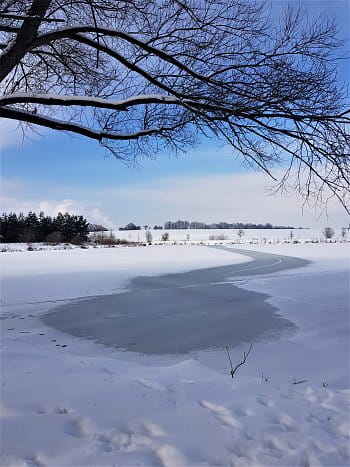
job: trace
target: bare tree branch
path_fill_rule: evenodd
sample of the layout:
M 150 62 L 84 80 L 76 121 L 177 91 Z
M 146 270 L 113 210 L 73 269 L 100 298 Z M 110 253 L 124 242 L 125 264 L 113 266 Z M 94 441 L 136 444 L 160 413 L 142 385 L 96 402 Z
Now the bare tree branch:
M 87 127 L 73 123 L 48 117 L 34 113 L 25 112 L 9 108 L 0 108 L 0 117 L 4 118 L 15 119 L 17 120 L 31 123 L 56 130 L 69 131 L 98 141 L 102 141 L 103 139 L 120 140 L 136 140 L 140 138 L 156 134 L 171 132 L 175 130 L 176 126 L 170 127 L 151 128 L 137 132 L 131 133 L 116 133 L 109 131 L 96 131 Z

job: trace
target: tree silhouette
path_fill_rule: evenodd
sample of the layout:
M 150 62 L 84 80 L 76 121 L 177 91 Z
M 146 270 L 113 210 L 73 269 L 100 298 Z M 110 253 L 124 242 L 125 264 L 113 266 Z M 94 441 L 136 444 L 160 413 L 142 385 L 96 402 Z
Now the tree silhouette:
M 96 140 L 120 159 L 132 161 L 139 155 L 152 156 L 162 150 L 180 151 L 192 146 L 204 137 L 213 137 L 232 147 L 232 153 L 240 156 L 251 165 L 268 173 L 278 164 L 284 169 L 284 175 L 279 181 L 280 188 L 290 185 L 307 198 L 313 197 L 320 202 L 325 191 L 335 196 L 346 208 L 346 194 L 349 189 L 349 107 L 346 89 L 339 81 L 336 68 L 341 48 L 335 24 L 326 17 L 311 18 L 301 9 L 286 8 L 279 22 L 272 20 L 267 3 L 241 0 L 128 0 L 3 0 L 0 16 L 1 49 L 0 64 L 1 93 L 0 115 L 20 122 L 85 136 Z

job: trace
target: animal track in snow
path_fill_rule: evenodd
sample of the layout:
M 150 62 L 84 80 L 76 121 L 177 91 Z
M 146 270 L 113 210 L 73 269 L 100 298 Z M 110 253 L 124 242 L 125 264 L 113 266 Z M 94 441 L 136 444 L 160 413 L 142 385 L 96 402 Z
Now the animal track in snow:
M 266 407 L 270 407 L 273 406 L 273 402 L 264 396 L 260 396 L 256 398 L 256 401 L 261 405 Z
M 222 425 L 234 427 L 239 427 L 240 425 L 239 421 L 234 417 L 231 411 L 227 408 L 223 406 L 215 404 L 211 402 L 203 400 L 200 400 L 199 403 L 202 407 L 209 410 L 216 420 L 218 420 Z
M 176 467 L 188 465 L 188 464 L 185 460 L 180 452 L 173 446 L 166 444 L 160 445 L 154 448 L 154 452 L 157 456 L 164 467 Z
M 181 452 L 176 447 L 169 444 L 162 444 L 148 436 L 134 432 L 128 434 L 114 431 L 107 433 L 103 433 L 97 438 L 101 445 L 102 449 L 108 452 L 114 448 L 115 449 L 127 451 L 134 451 L 141 447 L 143 448 L 148 448 L 159 460 L 163 467 L 176 467 L 188 465 Z M 153 436 L 157 431 L 158 437 L 162 429 L 149 422 L 145 422 L 144 427 L 149 431 L 153 431 Z
M 292 418 L 289 415 L 281 413 L 277 413 L 272 416 L 271 421 L 274 424 L 280 425 L 283 430 L 286 431 L 294 431 L 295 429 L 295 425 Z
M 161 391 L 164 392 L 168 390 L 166 388 L 155 381 L 150 380 L 142 378 L 137 378 L 136 381 L 143 386 L 147 388 L 152 389 L 157 391 Z
M 90 420 L 86 417 L 80 417 L 75 417 L 68 421 L 65 427 L 65 432 L 70 435 L 74 437 L 81 438 L 90 435 L 92 432 L 92 425 Z
M 166 435 L 166 434 L 162 428 L 152 422 L 148 422 L 148 421 L 143 424 L 145 429 L 150 436 L 158 437 L 162 437 Z
M 45 457 L 42 453 L 38 452 L 39 453 L 36 453 L 32 456 L 26 459 L 28 467 L 46 467 L 47 465 L 47 461 Z
M 130 435 L 120 432 L 114 431 L 102 433 L 97 437 L 103 451 L 109 452 L 113 450 L 127 450 L 131 443 L 130 440 Z
M 276 436 L 270 436 L 266 438 L 265 437 L 264 443 L 265 447 L 270 450 L 270 454 L 272 457 L 281 458 L 282 456 L 288 452 L 288 447 Z

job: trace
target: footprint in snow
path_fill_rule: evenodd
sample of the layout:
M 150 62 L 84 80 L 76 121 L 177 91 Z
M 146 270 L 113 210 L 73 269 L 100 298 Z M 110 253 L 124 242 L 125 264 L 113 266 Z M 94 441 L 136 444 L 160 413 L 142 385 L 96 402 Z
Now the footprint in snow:
M 273 406 L 273 402 L 265 397 L 264 396 L 260 396 L 256 398 L 256 401 L 261 405 L 266 407 L 270 407 Z
M 288 431 L 290 432 L 295 430 L 295 424 L 293 420 L 289 415 L 281 413 L 277 413 L 272 416 L 271 421 L 273 424 L 280 425 L 281 427 L 284 431 Z
M 28 465 L 30 467 L 46 467 L 47 463 L 47 459 L 46 458 L 42 453 L 38 452 L 39 453 L 36 453 L 32 456 L 28 458 L 26 458 L 26 465 Z
M 164 430 L 159 426 L 152 422 L 146 421 L 143 425 L 148 435 L 155 437 L 161 437 L 166 436 L 166 434 Z
M 279 459 L 285 454 L 289 451 L 287 446 L 282 442 L 281 442 L 279 438 L 274 436 L 270 436 L 265 439 L 263 443 L 266 449 L 268 449 L 271 456 Z
M 137 378 L 136 381 L 143 386 L 147 388 L 152 389 L 157 391 L 161 391 L 164 392 L 168 390 L 166 388 L 155 381 L 150 380 L 142 378 Z
M 90 435 L 93 433 L 93 429 L 91 421 L 86 417 L 80 417 L 82 416 L 73 418 L 67 422 L 64 429 L 65 433 L 69 434 L 69 435 L 74 437 L 79 438 L 85 437 Z
M 226 407 L 204 400 L 200 400 L 199 403 L 202 407 L 210 411 L 213 417 L 223 425 L 233 427 L 239 427 L 240 425 L 239 421 L 235 418 L 231 411 Z

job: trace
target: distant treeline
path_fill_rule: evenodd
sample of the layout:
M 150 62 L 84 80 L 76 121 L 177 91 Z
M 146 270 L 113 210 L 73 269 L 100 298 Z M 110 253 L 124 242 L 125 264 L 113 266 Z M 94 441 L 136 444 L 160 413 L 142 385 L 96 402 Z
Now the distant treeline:
M 47 216 L 42 212 L 38 215 L 33 212 L 29 212 L 26 216 L 22 213 L 18 214 L 11 212 L 9 214 L 3 213 L 0 219 L 0 234 L 2 243 L 29 242 L 50 242 L 55 243 L 64 242 L 81 243 L 87 240 L 89 228 L 87 220 L 82 216 L 58 213 L 56 217 Z
M 173 222 L 168 220 L 164 225 L 164 229 L 168 230 L 175 229 L 294 229 L 294 227 L 288 226 L 275 226 L 270 223 L 261 224 L 247 223 L 241 223 L 239 222 L 235 223 L 231 223 L 223 222 L 207 224 L 203 222 L 194 221 L 192 222 L 180 220 Z
M 172 221 L 167 221 L 164 225 L 164 230 L 189 229 L 295 229 L 295 227 L 289 226 L 275 226 L 270 223 L 261 224 L 247 223 L 231 223 L 223 222 L 208 224 L 201 222 L 195 221 L 191 222 L 187 221 L 179 220 L 174 222 Z M 119 228 L 120 231 L 129 230 L 141 230 L 141 226 L 130 223 L 125 226 Z M 159 225 L 155 225 L 153 229 L 162 231 L 163 227 Z M 146 230 L 152 227 L 145 225 L 142 227 Z

